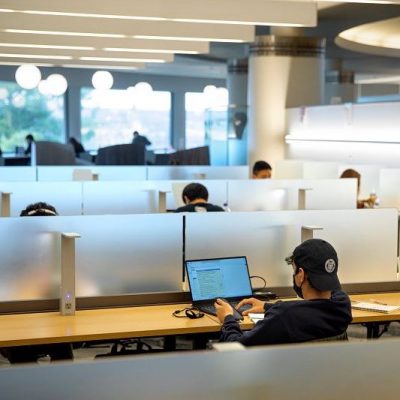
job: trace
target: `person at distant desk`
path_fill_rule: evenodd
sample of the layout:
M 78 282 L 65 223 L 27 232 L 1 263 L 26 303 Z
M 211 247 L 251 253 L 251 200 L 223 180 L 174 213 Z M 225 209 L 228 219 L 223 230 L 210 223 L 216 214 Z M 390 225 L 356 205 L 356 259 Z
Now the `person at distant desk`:
M 270 179 L 272 175 L 272 168 L 270 164 L 264 161 L 256 161 L 254 165 L 252 171 L 252 179 Z
M 138 131 L 134 131 L 133 133 L 133 137 L 132 144 L 144 144 L 142 145 L 147 146 L 151 145 L 151 143 L 146 136 L 142 135 L 140 135 Z
M 334 337 L 345 334 L 347 328 L 352 319 L 350 298 L 342 290 L 337 274 L 338 266 L 338 258 L 335 249 L 326 241 L 319 239 L 310 239 L 297 246 L 290 257 L 285 260 L 293 269 L 293 288 L 297 295 L 305 300 L 298 300 L 279 302 L 272 304 L 253 298 L 243 300 L 238 304 L 238 308 L 248 304 L 252 307 L 243 313 L 244 316 L 250 313 L 264 313 L 264 319 L 258 322 L 252 330 L 243 333 L 238 322 L 234 319 L 232 308 L 228 303 L 220 299 L 215 302 L 218 320 L 223 324 L 220 341 L 225 342 L 237 341 L 247 346 L 303 342 Z
M 79 157 L 80 154 L 85 152 L 85 150 L 82 144 L 73 137 L 72 136 L 69 140 L 69 144 L 73 147 L 75 154 L 76 157 Z
M 377 200 L 377 197 L 375 193 L 373 193 L 366 199 L 358 199 L 359 194 L 360 190 L 361 180 L 361 174 L 357 171 L 353 169 L 347 169 L 340 174 L 340 178 L 353 178 L 357 179 L 357 207 L 358 209 L 367 208 L 374 208 L 375 204 Z
M 225 210 L 221 207 L 208 203 L 208 197 L 209 197 L 207 188 L 203 185 L 198 183 L 189 183 L 184 189 L 182 193 L 182 200 L 186 205 L 178 208 L 174 211 L 177 213 L 184 212 L 222 212 Z
M 31 153 L 32 147 L 32 143 L 36 141 L 35 140 L 32 134 L 27 134 L 29 135 L 26 135 L 25 139 L 27 143 L 27 147 L 25 151 L 25 155 L 30 155 Z

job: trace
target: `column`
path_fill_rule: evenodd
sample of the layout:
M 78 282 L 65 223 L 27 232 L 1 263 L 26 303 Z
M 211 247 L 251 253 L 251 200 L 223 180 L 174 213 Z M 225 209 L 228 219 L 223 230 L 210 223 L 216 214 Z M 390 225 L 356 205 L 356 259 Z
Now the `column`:
M 255 43 L 250 46 L 248 93 L 249 116 L 249 144 L 248 148 L 249 160 L 249 166 L 258 160 L 265 160 L 273 165 L 277 161 L 285 158 L 285 108 L 323 104 L 324 99 L 325 65 L 325 39 L 293 36 L 262 35 L 256 37 Z
M 229 92 L 228 121 L 228 165 L 247 165 L 247 159 L 248 116 L 247 99 L 248 72 L 248 58 L 244 59 L 231 59 L 228 64 L 227 87 Z

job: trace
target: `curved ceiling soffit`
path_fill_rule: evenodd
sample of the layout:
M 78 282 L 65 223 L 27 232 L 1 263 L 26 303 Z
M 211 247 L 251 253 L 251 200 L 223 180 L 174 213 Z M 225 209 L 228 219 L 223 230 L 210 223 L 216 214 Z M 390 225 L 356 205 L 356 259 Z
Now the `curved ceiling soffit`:
M 380 21 L 361 25 L 360 25 L 341 32 L 335 39 L 335 44 L 342 48 L 353 51 L 358 52 L 375 55 L 391 57 L 400 57 L 400 17 Z

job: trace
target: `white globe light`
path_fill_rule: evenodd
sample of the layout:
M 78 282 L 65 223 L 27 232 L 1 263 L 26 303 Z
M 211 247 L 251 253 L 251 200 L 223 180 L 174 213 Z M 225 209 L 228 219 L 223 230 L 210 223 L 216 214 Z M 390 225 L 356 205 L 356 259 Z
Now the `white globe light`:
M 46 80 L 41 80 L 39 83 L 38 88 L 39 92 L 43 95 L 47 96 L 51 95 L 51 91 L 50 89 L 49 82 Z
M 227 106 L 229 101 L 228 99 L 229 93 L 227 89 L 225 88 L 219 87 L 221 88 L 217 88 L 216 92 L 215 101 L 218 106 Z
M 135 94 L 139 95 L 144 95 L 152 92 L 152 87 L 149 83 L 145 82 L 140 82 L 136 84 L 134 88 L 135 88 Z
M 15 76 L 16 81 L 22 88 L 27 89 L 32 89 L 36 87 L 39 83 L 41 79 L 41 73 L 39 69 L 35 66 L 30 64 L 20 65 L 16 71 Z
M 208 97 L 214 96 L 217 89 L 214 85 L 207 85 L 203 90 L 204 95 L 206 95 Z
M 47 77 L 47 83 L 51 95 L 58 96 L 64 94 L 67 89 L 68 85 L 66 78 L 63 75 L 59 74 L 53 74 Z
M 93 74 L 92 79 L 92 83 L 94 88 L 98 90 L 110 90 L 113 84 L 113 77 L 111 73 L 107 71 L 97 71 Z

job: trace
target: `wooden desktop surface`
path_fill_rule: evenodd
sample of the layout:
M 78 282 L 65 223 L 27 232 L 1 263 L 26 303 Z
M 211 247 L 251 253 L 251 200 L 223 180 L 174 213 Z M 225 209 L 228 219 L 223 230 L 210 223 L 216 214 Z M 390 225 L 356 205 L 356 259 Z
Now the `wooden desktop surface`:
M 207 315 L 201 319 L 176 318 L 172 315 L 173 311 L 185 307 L 181 304 L 89 310 L 78 311 L 74 316 L 61 316 L 58 312 L 24 314 L 0 315 L 0 347 L 36 344 L 72 342 L 158 336 L 207 333 L 220 331 L 220 325 L 216 317 Z M 360 323 L 394 321 L 400 320 L 400 311 L 387 314 L 367 311 L 353 310 L 353 323 Z M 351 299 L 367 301 L 376 300 L 387 304 L 400 305 L 400 293 L 373 293 L 375 294 L 352 295 Z M 247 316 L 241 324 L 243 329 L 251 329 L 253 324 Z

